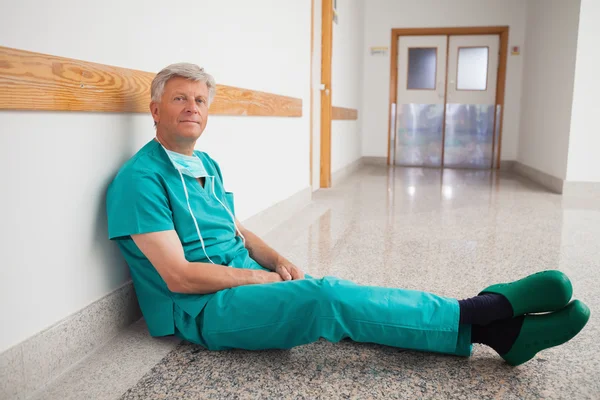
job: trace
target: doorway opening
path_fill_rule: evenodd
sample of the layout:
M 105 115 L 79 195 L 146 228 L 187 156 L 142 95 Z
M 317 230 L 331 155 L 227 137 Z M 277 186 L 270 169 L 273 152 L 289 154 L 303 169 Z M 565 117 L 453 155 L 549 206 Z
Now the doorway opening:
M 470 27 L 459 28 L 393 29 L 390 76 L 390 94 L 388 140 L 388 165 L 394 165 L 418 167 L 492 169 L 500 167 L 503 112 L 509 27 Z

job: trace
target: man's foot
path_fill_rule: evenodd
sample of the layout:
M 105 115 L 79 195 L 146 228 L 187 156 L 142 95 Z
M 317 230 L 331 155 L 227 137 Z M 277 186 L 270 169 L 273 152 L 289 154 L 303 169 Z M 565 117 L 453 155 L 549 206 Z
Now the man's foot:
M 572 296 L 572 285 L 568 277 L 562 272 L 555 270 L 548 270 L 533 274 L 519 280 L 509 283 L 503 283 L 490 286 L 478 294 L 491 293 L 500 294 L 506 298 L 512 306 L 513 312 L 513 316 L 517 316 L 534 313 L 550 312 L 560 310 L 568 304 Z
M 574 338 L 584 327 L 588 321 L 590 316 L 590 310 L 584 303 L 578 300 L 574 300 L 561 310 L 551 313 L 539 315 L 528 315 L 524 317 L 519 334 L 507 353 L 499 355 L 510 365 L 515 366 L 525 363 L 531 359 L 539 352 L 546 349 L 560 345 Z

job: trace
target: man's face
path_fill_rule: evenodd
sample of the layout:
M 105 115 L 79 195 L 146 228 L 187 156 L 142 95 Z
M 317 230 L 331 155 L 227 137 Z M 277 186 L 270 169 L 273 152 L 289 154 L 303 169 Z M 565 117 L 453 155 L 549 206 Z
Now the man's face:
M 207 85 L 203 82 L 196 82 L 180 77 L 173 77 L 165 84 L 164 93 L 159 103 L 152 102 L 150 106 L 154 121 L 157 123 L 157 132 L 170 141 L 180 142 L 195 141 L 200 137 L 206 126 L 208 115 L 208 90 Z

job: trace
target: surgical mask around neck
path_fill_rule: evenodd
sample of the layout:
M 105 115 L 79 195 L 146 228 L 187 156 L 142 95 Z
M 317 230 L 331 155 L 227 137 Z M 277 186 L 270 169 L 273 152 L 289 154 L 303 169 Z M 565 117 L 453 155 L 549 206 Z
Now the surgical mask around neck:
M 197 155 L 189 156 L 166 149 L 163 146 L 168 156 L 175 168 L 185 175 L 195 178 L 205 177 L 209 176 L 201 160 Z

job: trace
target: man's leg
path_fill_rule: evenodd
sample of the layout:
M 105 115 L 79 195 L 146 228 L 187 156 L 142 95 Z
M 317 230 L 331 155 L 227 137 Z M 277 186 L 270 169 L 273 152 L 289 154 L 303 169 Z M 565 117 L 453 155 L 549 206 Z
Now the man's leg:
M 577 300 L 569 302 L 571 294 L 570 281 L 554 270 L 531 275 L 515 282 L 494 285 L 487 288 L 478 297 L 459 301 L 423 292 L 399 289 L 363 286 L 336 278 L 310 279 L 263 285 L 250 285 L 222 291 L 211 295 L 202 313 L 195 319 L 176 309 L 177 336 L 213 350 L 236 348 L 255 350 L 275 348 L 288 348 L 313 342 L 322 337 L 333 342 L 348 338 L 361 342 L 369 342 L 415 350 L 438 352 L 467 356 L 471 354 L 471 343 L 480 343 L 493 347 L 510 365 L 519 365 L 534 357 L 539 351 L 565 343 L 574 337 L 585 327 L 590 315 L 589 307 Z M 504 298 L 490 297 L 488 293 L 501 294 Z M 490 319 L 482 310 L 495 316 Z
M 214 294 L 197 320 L 203 345 L 212 350 L 221 350 L 235 348 L 254 350 L 278 348 L 285 349 L 313 342 L 321 338 L 334 342 L 347 338 L 360 342 L 367 342 L 415 350 L 446 353 L 467 356 L 471 354 L 470 325 L 459 325 L 459 306 L 457 300 L 419 291 L 359 285 L 349 281 L 328 277 L 320 279 L 309 279 L 262 285 L 248 285 L 222 291 Z

